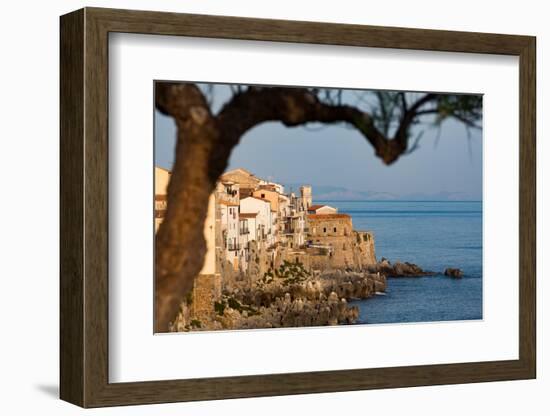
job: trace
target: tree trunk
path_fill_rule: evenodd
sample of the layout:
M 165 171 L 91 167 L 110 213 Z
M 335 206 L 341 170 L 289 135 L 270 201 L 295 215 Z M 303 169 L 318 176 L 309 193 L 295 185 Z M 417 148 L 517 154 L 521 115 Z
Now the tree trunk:
M 212 174 L 210 160 L 219 137 L 215 121 L 203 107 L 192 107 L 190 111 L 190 117 L 183 119 L 177 119 L 178 135 L 175 163 L 168 187 L 167 212 L 157 234 L 155 244 L 155 332 L 166 332 L 187 292 L 192 289 L 194 279 L 199 273 L 203 265 L 206 249 L 204 234 L 204 223 L 206 217 L 209 197 L 214 188 L 216 180 Z

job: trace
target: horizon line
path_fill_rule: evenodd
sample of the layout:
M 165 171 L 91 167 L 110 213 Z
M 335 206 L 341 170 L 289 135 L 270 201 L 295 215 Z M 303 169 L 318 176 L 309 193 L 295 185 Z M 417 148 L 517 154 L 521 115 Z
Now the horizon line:
M 355 199 L 351 200 L 337 199 L 314 199 L 315 201 L 336 202 L 483 202 L 483 200 L 430 200 L 412 199 L 408 200 L 400 199 L 360 199 L 362 200 Z

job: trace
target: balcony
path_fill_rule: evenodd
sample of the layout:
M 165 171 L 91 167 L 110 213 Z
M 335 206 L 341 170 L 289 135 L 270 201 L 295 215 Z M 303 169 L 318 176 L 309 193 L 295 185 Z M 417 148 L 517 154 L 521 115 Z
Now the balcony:
M 238 251 L 240 247 L 239 248 L 239 244 L 235 244 L 231 243 L 227 245 L 227 250 L 230 251 Z
M 240 228 L 239 231 L 240 235 L 243 235 L 250 234 L 250 232 L 248 228 Z
M 167 209 L 167 205 L 166 201 L 160 201 L 156 200 L 155 203 L 155 209 L 158 210 L 165 210 Z

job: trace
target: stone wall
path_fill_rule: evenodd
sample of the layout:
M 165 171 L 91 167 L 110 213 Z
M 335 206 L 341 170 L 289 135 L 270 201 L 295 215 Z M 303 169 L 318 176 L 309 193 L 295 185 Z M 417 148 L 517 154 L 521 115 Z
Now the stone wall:
M 356 240 L 358 250 L 362 265 L 369 264 L 373 264 L 377 263 L 375 247 L 375 240 L 373 232 L 361 231 L 354 231 L 354 235 Z
M 291 263 L 300 263 L 307 270 L 311 270 L 311 257 L 309 253 L 305 250 L 299 250 L 287 248 L 283 248 L 278 251 L 275 262 L 275 268 L 280 267 L 285 261 Z
M 350 236 L 353 230 L 351 217 L 346 214 L 315 214 L 307 216 L 307 225 L 309 229 L 308 238 L 314 242 L 321 238 L 328 237 L 343 237 Z
M 307 239 L 310 245 L 307 251 L 311 257 L 310 262 L 311 268 L 316 270 L 339 269 L 361 269 L 370 264 L 376 263 L 374 240 L 373 234 L 369 232 L 354 231 L 351 217 L 346 214 L 321 214 L 307 216 L 309 230 Z
M 197 276 L 194 282 L 194 286 L 192 292 L 192 297 L 188 305 L 192 319 L 193 318 L 201 321 L 209 319 L 213 312 L 214 308 L 214 302 L 221 300 L 222 288 L 222 279 L 220 274 L 202 274 Z
M 333 236 L 319 237 L 315 238 L 313 247 L 307 249 L 310 259 L 310 267 L 315 270 L 340 269 L 363 269 L 367 265 L 376 263 L 375 247 L 373 234 L 369 232 L 362 232 L 354 231 L 348 236 Z
M 244 278 L 247 280 L 250 285 L 254 283 L 259 279 L 263 277 L 268 270 L 274 267 L 274 257 L 276 257 L 276 251 L 267 251 L 265 242 L 250 241 L 249 248 L 249 256 L 248 269 Z

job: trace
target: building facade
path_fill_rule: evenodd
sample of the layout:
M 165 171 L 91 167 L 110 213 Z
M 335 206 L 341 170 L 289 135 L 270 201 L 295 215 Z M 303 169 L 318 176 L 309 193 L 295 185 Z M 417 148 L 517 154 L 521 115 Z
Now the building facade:
M 264 242 L 269 246 L 274 244 L 275 241 L 274 236 L 274 222 L 270 201 L 252 196 L 244 198 L 240 202 L 240 211 L 244 214 L 256 214 L 256 233 L 257 241 Z
M 195 282 L 194 293 L 199 300 L 193 305 L 194 313 L 200 314 L 212 309 L 213 302 L 220 298 L 223 285 L 238 278 L 252 284 L 274 268 L 279 267 L 284 261 L 301 262 L 307 269 L 319 270 L 343 267 L 360 267 L 375 261 L 373 237 L 371 233 L 354 231 L 351 217 L 346 214 L 339 214 L 336 208 L 321 204 L 313 204 L 312 186 L 306 185 L 299 187 L 299 194 L 291 193 L 285 195 L 283 185 L 261 179 L 245 169 L 235 169 L 222 175 L 209 199 L 207 215 L 204 228 L 207 250 L 203 267 Z M 167 191 L 171 173 L 163 168 L 155 168 L 155 231 L 159 228 L 167 208 Z

